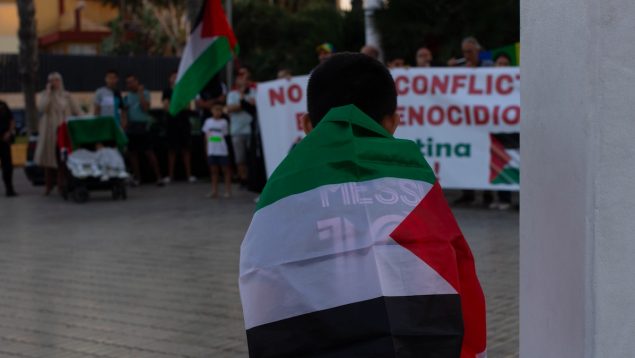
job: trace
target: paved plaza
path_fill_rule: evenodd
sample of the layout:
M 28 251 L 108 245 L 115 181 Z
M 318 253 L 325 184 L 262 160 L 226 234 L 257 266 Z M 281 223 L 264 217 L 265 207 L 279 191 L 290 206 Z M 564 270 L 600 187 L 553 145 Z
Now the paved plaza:
M 43 189 L 29 186 L 21 172 L 17 171 L 18 190 L 21 196 L 10 200 L 0 196 L 0 357 L 49 358 L 77 358 L 248 357 L 237 283 L 240 243 L 249 223 L 254 206 L 254 194 L 239 191 L 233 199 L 204 199 L 208 189 L 204 183 L 189 184 L 179 183 L 163 188 L 148 186 L 132 189 L 126 202 L 112 202 L 108 193 L 95 193 L 88 203 L 81 205 L 64 201 L 58 196 L 42 197 Z M 474 209 L 455 209 L 457 218 L 473 250 L 488 303 L 489 358 L 518 357 L 518 212 L 498 212 Z

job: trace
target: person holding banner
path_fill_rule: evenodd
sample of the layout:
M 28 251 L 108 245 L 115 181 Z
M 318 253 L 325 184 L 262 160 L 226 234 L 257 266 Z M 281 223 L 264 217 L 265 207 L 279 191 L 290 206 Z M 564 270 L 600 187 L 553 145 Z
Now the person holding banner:
M 371 45 L 365 45 L 360 49 L 360 53 L 367 55 L 374 59 L 379 60 L 380 56 L 380 51 L 375 46 Z
M 331 56 L 332 56 L 335 51 L 334 45 L 328 42 L 326 42 L 321 44 L 316 47 L 316 51 L 318 58 L 319 63 L 323 62 Z
M 509 191 L 496 191 L 497 200 L 491 203 L 489 207 L 490 209 L 499 210 L 508 210 L 512 208 L 512 193 Z M 495 67 L 506 67 L 510 66 L 511 60 L 510 56 L 503 52 L 495 56 L 494 60 L 495 64 Z
M 457 59 L 453 58 L 448 61 L 448 66 L 459 67 L 487 67 L 492 65 L 491 61 L 484 61 L 480 59 L 479 55 L 482 48 L 478 40 L 474 37 L 470 36 L 463 39 L 461 46 L 461 50 L 464 57 L 461 59 Z M 476 195 L 474 190 L 463 190 L 461 196 L 452 203 L 455 205 L 472 205 L 476 199 Z M 483 200 L 482 205 L 484 208 L 488 208 L 492 205 L 493 199 L 493 193 L 490 191 L 483 191 Z
M 433 57 L 432 52 L 426 47 L 422 47 L 417 50 L 416 57 L 416 67 L 432 67 Z

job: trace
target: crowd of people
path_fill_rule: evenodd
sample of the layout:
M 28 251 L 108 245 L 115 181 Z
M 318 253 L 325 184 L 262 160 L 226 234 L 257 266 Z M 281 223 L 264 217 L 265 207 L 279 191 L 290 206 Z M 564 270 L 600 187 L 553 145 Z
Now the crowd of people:
M 88 115 L 113 117 L 129 139 L 126 156 L 132 174 L 129 184 L 136 186 L 142 184 L 141 162 L 145 161 L 157 186 L 165 186 L 175 180 L 175 170 L 177 159 L 182 161 L 187 181 L 196 183 L 197 179 L 192 173 L 192 144 L 191 109 L 186 109 L 175 115 L 170 115 L 169 108 L 178 73 L 174 72 L 169 75 L 167 88 L 163 91 L 161 101 L 166 127 L 168 153 L 167 158 L 167 172 L 164 176 L 155 150 L 155 136 L 150 132 L 151 123 L 156 119 L 150 114 L 151 100 L 150 93 L 135 74 L 125 75 L 125 95 L 119 88 L 119 73 L 114 69 L 105 72 L 104 85 L 95 91 L 93 103 L 93 113 L 84 113 L 70 93 L 65 90 L 62 76 L 58 73 L 50 73 L 45 90 L 38 95 L 38 108 L 41 114 L 38 130 L 38 140 L 34 162 L 45 170 L 45 195 L 49 195 L 57 183 L 58 190 L 64 182 L 56 141 L 58 126 L 69 116 Z M 207 196 L 211 198 L 219 198 L 219 182 L 222 174 L 224 184 L 223 197 L 232 196 L 231 183 L 237 179 L 243 187 L 249 179 L 249 152 L 253 144 L 253 131 L 258 122 L 255 102 L 256 86 L 247 67 L 240 67 L 236 72 L 234 84 L 230 89 L 216 77 L 199 93 L 194 102 L 195 113 L 200 118 L 211 182 L 211 190 Z M 10 145 L 15 135 L 15 124 L 7 104 L 0 100 L 0 158 L 7 196 L 16 196 L 12 181 Z M 511 58 L 505 53 L 498 54 L 492 62 L 480 58 L 481 46 L 475 37 L 467 37 L 461 43 L 462 59 L 452 58 L 447 61 L 447 66 L 481 67 L 486 66 L 510 66 Z M 484 191 L 482 203 L 487 208 L 504 210 L 511 208 L 511 192 L 502 191 L 495 193 Z M 431 67 L 436 63 L 433 52 L 428 47 L 420 47 L 413 60 L 417 67 Z M 321 63 L 336 52 L 331 43 L 323 43 L 316 48 L 317 60 Z M 455 203 L 459 205 L 472 205 L 476 200 L 476 192 L 465 189 Z M 360 49 L 361 53 L 377 59 L 381 58 L 381 51 L 369 44 Z M 385 63 L 388 68 L 406 67 L 406 61 L 402 58 L 389 58 Z M 277 78 L 289 78 L 293 75 L 288 68 L 280 68 Z
M 511 57 L 505 52 L 498 53 L 492 61 L 488 59 L 484 60 L 480 56 L 482 48 L 478 40 L 474 37 L 465 37 L 461 44 L 461 48 L 462 58 L 450 58 L 445 64 L 441 65 L 435 58 L 431 49 L 425 46 L 417 49 L 414 61 L 414 67 L 433 67 L 437 66 L 460 67 L 487 67 L 491 66 L 502 67 L 510 66 L 512 62 Z M 391 69 L 396 68 L 408 68 L 408 61 L 401 57 L 388 57 L 385 62 L 386 66 Z M 360 52 L 374 58 L 379 60 L 381 56 L 380 50 L 371 45 L 365 45 L 360 50 Z M 322 61 L 333 53 L 328 51 L 333 47 L 322 44 L 317 49 L 319 61 Z
M 452 67 L 469 67 L 473 68 L 482 67 L 506 67 L 511 65 L 512 61 L 511 57 L 505 52 L 498 53 L 492 60 L 486 59 L 482 59 L 480 55 L 483 49 L 478 40 L 474 37 L 469 36 L 463 39 L 461 43 L 461 48 L 462 58 L 451 58 L 446 62 L 445 66 Z M 486 208 L 498 210 L 508 210 L 513 208 L 512 203 L 512 196 L 510 191 L 484 191 L 482 195 L 481 205 Z M 420 47 L 417 51 L 414 59 L 415 67 L 421 67 L 423 68 L 434 67 L 436 62 L 432 51 L 427 47 Z M 452 203 L 456 206 L 470 206 L 476 204 L 476 191 L 472 190 L 463 190 L 460 197 Z M 333 46 L 327 43 L 317 46 L 318 59 L 321 63 L 334 53 Z M 385 64 L 390 69 L 408 67 L 406 59 L 399 57 L 393 57 L 386 59 Z M 371 45 L 365 45 L 360 50 L 360 52 L 373 58 L 380 60 L 381 56 L 380 50 Z
M 95 90 L 92 113 L 85 113 L 70 93 L 65 90 L 62 75 L 56 72 L 49 74 L 45 89 L 38 94 L 37 101 L 40 117 L 38 123 L 38 139 L 33 162 L 44 170 L 44 194 L 49 195 L 56 185 L 60 192 L 65 179 L 57 143 L 58 127 L 70 116 L 92 115 L 114 118 L 116 123 L 126 134 L 128 142 L 125 152 L 131 173 L 130 184 L 135 187 L 141 184 L 143 160 L 149 168 L 157 186 L 165 186 L 174 180 L 177 157 L 181 157 L 188 182 L 196 182 L 197 178 L 192 173 L 192 130 L 190 118 L 193 114 L 200 116 L 208 166 L 212 183 L 212 191 L 206 196 L 214 198 L 218 197 L 218 178 L 222 170 L 225 178 L 225 197 L 231 197 L 232 168 L 236 168 L 237 179 L 243 187 L 247 185 L 248 173 L 247 160 L 255 114 L 255 85 L 250 79 L 249 69 L 244 67 L 238 70 L 233 88 L 229 89 L 216 78 L 195 99 L 195 111 L 186 109 L 174 115 L 169 113 L 170 103 L 177 75 L 175 71 L 169 75 L 168 86 L 162 93 L 163 120 L 165 119 L 168 151 L 167 176 L 162 174 L 158 157 L 155 152 L 156 136 L 150 129 L 152 123 L 157 118 L 150 113 L 151 101 L 150 93 L 134 74 L 126 74 L 125 79 L 126 94 L 119 89 L 119 73 L 115 70 L 107 70 L 104 77 L 105 85 Z M 5 102 L 0 101 L 0 158 L 7 196 L 16 196 L 12 179 L 11 145 L 16 135 L 16 124 L 11 111 Z

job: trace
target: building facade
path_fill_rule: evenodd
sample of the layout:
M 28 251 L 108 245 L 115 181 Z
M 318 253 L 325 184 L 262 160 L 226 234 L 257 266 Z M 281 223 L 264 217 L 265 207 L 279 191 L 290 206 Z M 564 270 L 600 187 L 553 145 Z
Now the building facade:
M 102 4 L 101 0 L 34 0 L 35 4 L 38 39 L 40 50 L 45 53 L 66 54 L 99 54 L 102 40 L 110 34 L 108 23 L 118 17 L 118 9 Z M 17 33 L 19 25 L 17 10 L 17 0 L 0 0 L 0 49 L 0 53 L 18 53 L 18 40 Z

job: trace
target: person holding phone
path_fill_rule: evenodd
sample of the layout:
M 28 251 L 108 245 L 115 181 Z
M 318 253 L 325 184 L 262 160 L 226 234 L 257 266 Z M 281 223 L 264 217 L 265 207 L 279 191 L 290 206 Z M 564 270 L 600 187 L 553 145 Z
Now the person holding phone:
M 49 195 L 55 183 L 55 175 L 57 175 L 57 185 L 59 190 L 63 181 L 63 175 L 58 169 L 59 161 L 59 157 L 57 149 L 57 128 L 66 118 L 72 115 L 81 115 L 82 111 L 70 94 L 64 88 L 62 76 L 56 72 L 49 74 L 46 89 L 40 93 L 38 106 L 42 115 L 40 119 L 38 130 L 38 141 L 34 159 L 35 163 L 44 169 L 45 173 L 45 191 L 44 195 Z

